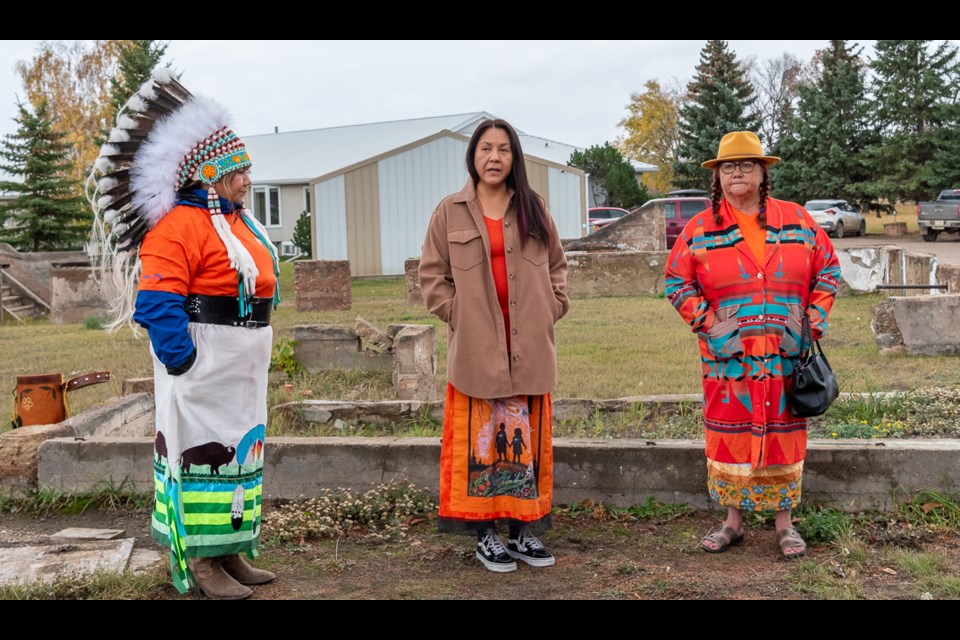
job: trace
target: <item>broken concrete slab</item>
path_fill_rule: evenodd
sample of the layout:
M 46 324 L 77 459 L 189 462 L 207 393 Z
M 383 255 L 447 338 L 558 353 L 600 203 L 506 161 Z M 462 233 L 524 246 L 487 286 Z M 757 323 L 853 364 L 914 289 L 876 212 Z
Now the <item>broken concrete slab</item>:
M 68 528 L 52 534 L 51 538 L 60 539 L 75 539 L 98 540 L 112 540 L 124 537 L 127 534 L 125 530 L 86 528 Z
M 118 540 L 63 542 L 39 545 L 0 548 L 0 584 L 30 583 L 39 582 L 52 584 L 61 579 L 65 579 L 100 571 L 119 573 L 126 571 L 135 541 L 132 537 Z

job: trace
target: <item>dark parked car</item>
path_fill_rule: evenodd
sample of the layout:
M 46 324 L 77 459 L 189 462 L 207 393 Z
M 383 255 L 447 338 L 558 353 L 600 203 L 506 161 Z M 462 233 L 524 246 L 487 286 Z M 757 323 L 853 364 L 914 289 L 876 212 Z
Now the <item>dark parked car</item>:
M 810 213 L 812 218 L 830 235 L 837 238 L 841 238 L 845 235 L 855 233 L 860 236 L 866 235 L 866 224 L 864 216 L 845 200 L 837 199 L 808 200 L 803 207 Z
M 621 208 L 611 207 L 598 207 L 588 209 L 588 213 L 589 233 L 595 231 L 626 215 L 631 212 Z
M 707 197 L 669 196 L 650 200 L 643 206 L 659 203 L 663 204 L 664 211 L 667 248 L 672 248 L 686 223 L 697 214 L 711 206 L 711 200 Z

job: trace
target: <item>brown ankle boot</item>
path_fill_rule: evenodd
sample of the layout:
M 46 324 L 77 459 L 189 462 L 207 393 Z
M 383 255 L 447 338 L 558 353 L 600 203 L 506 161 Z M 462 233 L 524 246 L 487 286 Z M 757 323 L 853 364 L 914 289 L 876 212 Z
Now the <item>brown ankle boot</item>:
M 275 574 L 269 571 L 253 567 L 247 563 L 240 553 L 221 557 L 221 565 L 226 572 L 233 578 L 244 585 L 258 585 L 270 582 L 276 578 Z
M 239 583 L 227 574 L 221 565 L 220 557 L 207 557 L 203 558 L 189 558 L 189 566 L 201 591 L 209 597 L 214 599 L 235 600 L 248 598 L 254 591 Z

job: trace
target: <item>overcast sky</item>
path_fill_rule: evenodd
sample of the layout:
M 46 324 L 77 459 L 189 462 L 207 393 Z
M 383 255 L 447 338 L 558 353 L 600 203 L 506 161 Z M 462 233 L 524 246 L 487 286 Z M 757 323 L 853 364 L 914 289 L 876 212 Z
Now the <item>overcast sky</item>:
M 481 111 L 501 116 L 526 133 L 585 148 L 615 139 L 623 133 L 617 124 L 625 115 L 631 93 L 642 91 L 647 80 L 656 79 L 664 85 L 682 86 L 692 78 L 705 40 L 633 41 L 410 41 L 248 41 L 226 57 L 222 42 L 201 40 L 172 40 L 164 58 L 182 73 L 181 80 L 193 93 L 207 95 L 229 106 L 235 130 L 240 136 L 298 130 Z M 30 60 L 36 52 L 38 41 L 6 41 L 0 41 L 0 135 L 15 131 L 16 96 L 26 97 L 13 65 L 19 60 Z M 731 40 L 729 46 L 742 60 L 754 55 L 758 61 L 780 57 L 785 51 L 807 61 L 827 40 Z M 874 41 L 861 41 L 867 54 L 872 54 Z

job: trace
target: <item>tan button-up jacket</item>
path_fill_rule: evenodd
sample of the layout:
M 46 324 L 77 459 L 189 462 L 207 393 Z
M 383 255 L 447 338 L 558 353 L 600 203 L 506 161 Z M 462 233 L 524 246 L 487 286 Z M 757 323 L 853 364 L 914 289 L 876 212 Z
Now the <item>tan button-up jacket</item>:
M 420 286 L 428 310 L 448 324 L 447 379 L 460 391 L 476 398 L 496 398 L 530 394 L 537 395 L 551 392 L 556 383 L 556 353 L 553 324 L 568 312 L 569 300 L 565 292 L 567 264 L 555 223 L 548 213 L 549 239 L 545 245 L 530 237 L 522 249 L 517 229 L 515 206 L 510 206 L 503 219 L 511 332 L 511 353 L 507 351 L 504 320 L 499 305 L 491 267 L 490 241 L 472 180 L 462 190 L 443 199 L 433 214 L 426 235 L 419 267 Z

